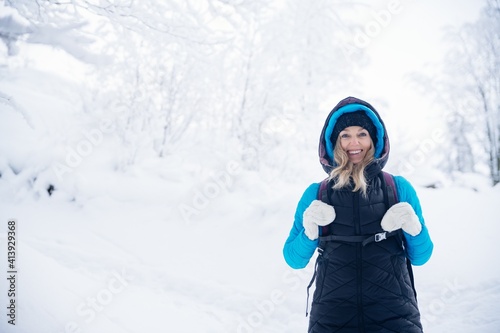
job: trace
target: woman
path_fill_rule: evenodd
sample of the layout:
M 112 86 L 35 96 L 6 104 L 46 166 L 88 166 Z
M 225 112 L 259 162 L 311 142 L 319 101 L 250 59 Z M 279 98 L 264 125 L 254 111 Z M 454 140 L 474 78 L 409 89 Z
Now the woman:
M 294 269 L 304 268 L 319 246 L 316 270 L 316 286 L 310 314 L 309 333 L 352 332 L 422 332 L 419 312 L 406 260 L 410 261 L 412 265 L 422 265 L 428 261 L 432 253 L 433 245 L 426 227 L 417 195 L 410 183 L 402 177 L 394 176 L 394 184 L 399 202 L 391 206 L 382 170 L 388 160 L 389 142 L 384 123 L 375 109 L 365 101 L 352 97 L 341 100 L 328 116 L 320 136 L 319 155 L 323 169 L 330 175 L 321 200 L 317 200 L 320 183 L 314 183 L 307 188 L 298 204 L 293 225 L 283 251 L 286 262 Z

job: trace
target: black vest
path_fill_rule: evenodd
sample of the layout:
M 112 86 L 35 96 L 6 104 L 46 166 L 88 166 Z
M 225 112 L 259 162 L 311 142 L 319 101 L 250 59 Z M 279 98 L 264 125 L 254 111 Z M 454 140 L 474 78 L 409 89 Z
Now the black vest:
M 326 190 L 326 198 L 325 202 L 335 207 L 336 219 L 328 227 L 323 235 L 335 234 L 344 236 L 359 235 L 372 235 L 383 231 L 380 224 L 381 220 L 389 206 L 387 199 L 384 195 L 383 186 L 385 186 L 381 177 L 374 177 L 368 182 L 367 197 L 363 196 L 359 191 L 355 192 L 352 191 L 352 185 L 341 189 L 332 189 L 332 183 L 329 183 Z
M 382 241 L 367 244 L 335 241 L 320 242 L 320 253 L 318 257 L 316 286 L 310 316 L 309 333 L 352 332 L 392 332 L 421 333 L 420 315 L 406 264 L 402 231 L 395 236 Z M 333 190 L 329 184 L 324 201 L 335 208 L 336 218 L 327 228 L 323 229 L 324 233 L 342 236 L 368 236 L 383 232 L 380 223 L 389 206 L 382 174 L 379 173 L 368 179 L 367 197 L 358 192 L 352 192 L 352 187 Z

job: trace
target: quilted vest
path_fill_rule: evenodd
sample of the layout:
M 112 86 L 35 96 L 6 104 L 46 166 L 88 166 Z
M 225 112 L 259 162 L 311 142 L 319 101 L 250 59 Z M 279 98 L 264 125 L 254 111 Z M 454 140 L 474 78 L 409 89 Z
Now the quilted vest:
M 359 242 L 329 241 L 320 241 L 317 265 L 316 287 L 313 298 L 308 333 L 355 332 L 392 332 L 421 333 L 422 329 L 418 307 L 411 283 L 406 263 L 402 231 L 382 241 L 365 244 Z M 380 223 L 389 206 L 384 191 L 385 186 L 380 174 L 368 180 L 367 196 L 363 196 L 359 191 L 353 192 L 351 187 L 333 190 L 329 183 L 324 201 L 335 207 L 336 219 L 323 231 L 323 235 L 354 236 L 370 236 L 383 232 Z

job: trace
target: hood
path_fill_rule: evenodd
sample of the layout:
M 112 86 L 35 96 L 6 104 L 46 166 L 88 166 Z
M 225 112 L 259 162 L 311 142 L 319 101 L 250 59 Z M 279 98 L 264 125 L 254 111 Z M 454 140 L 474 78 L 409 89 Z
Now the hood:
M 386 128 L 380 116 L 373 106 L 363 100 L 353 97 L 347 97 L 338 103 L 329 114 L 326 120 L 322 130 L 319 142 L 319 156 L 320 162 L 324 170 L 329 174 L 336 165 L 333 159 L 334 144 L 331 142 L 330 137 L 333 131 L 335 125 L 339 117 L 343 114 L 351 112 L 362 111 L 371 119 L 377 131 L 377 143 L 375 147 L 375 163 L 380 168 L 376 168 L 381 170 L 387 162 L 390 149 L 389 141 Z

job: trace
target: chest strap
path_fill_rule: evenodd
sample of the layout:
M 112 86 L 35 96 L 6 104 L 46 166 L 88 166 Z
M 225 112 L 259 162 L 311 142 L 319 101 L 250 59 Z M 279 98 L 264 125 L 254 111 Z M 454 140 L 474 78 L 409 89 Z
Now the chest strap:
M 362 247 L 373 242 L 379 242 L 384 240 L 389 237 L 397 235 L 397 231 L 393 231 L 391 232 L 383 232 L 368 236 L 366 235 L 356 235 L 350 236 L 332 235 L 319 237 L 319 242 L 332 241 L 336 242 L 353 243 L 362 243 Z

